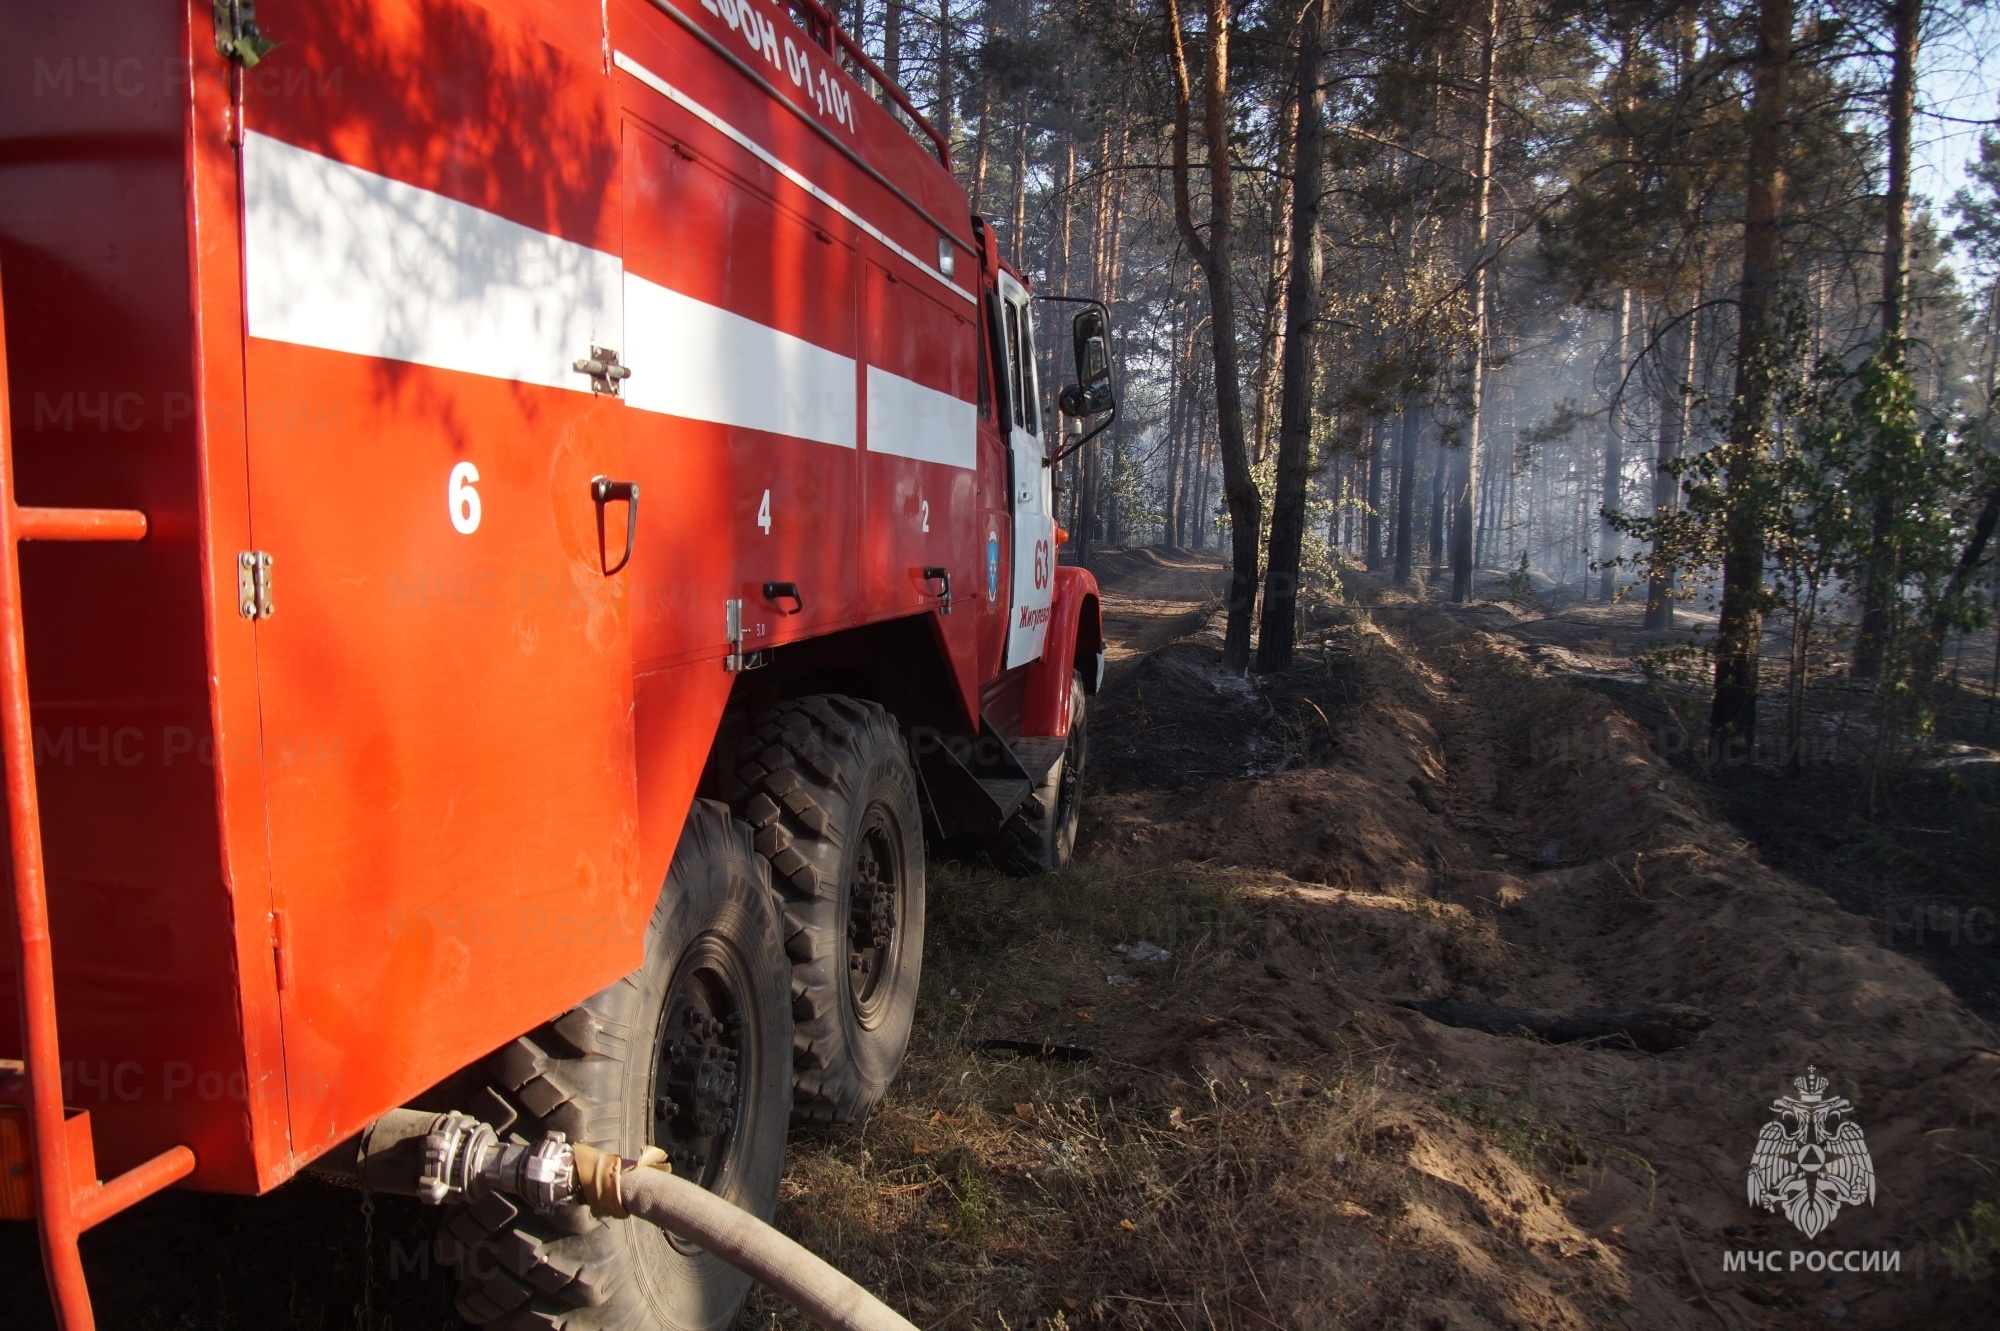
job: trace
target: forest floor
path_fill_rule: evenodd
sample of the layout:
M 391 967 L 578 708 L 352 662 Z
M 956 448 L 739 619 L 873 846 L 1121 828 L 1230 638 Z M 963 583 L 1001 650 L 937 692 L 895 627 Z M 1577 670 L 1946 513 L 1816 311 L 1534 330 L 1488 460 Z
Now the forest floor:
M 1865 818 L 1852 765 L 1830 760 L 1790 778 L 1754 761 L 1708 771 L 1675 735 L 1693 694 L 1658 663 L 1685 636 L 1649 637 L 1621 607 L 1443 606 L 1350 575 L 1343 603 L 1315 604 L 1291 670 L 1246 681 L 1219 672 L 1222 569 L 1200 555 L 1134 549 L 1097 555 L 1111 649 L 1107 688 L 1094 700 L 1086 822 L 1076 865 L 1061 874 L 1014 880 L 977 863 L 933 862 L 923 996 L 907 1066 L 885 1104 L 862 1125 L 795 1131 L 779 1223 L 926 1328 L 1408 1329 L 1987 1326 L 2000 1250 L 2000 1042 L 1991 1029 L 1994 880 L 1994 768 L 1970 730 Z M 433 1216 L 389 1198 L 364 1223 L 355 1194 L 306 1178 L 260 1200 L 164 1195 L 86 1236 L 104 1326 L 449 1328 L 449 1283 L 421 1261 Z M 1745 1198 L 1757 1130 L 1811 1064 L 1854 1104 L 1876 1171 L 1874 1201 L 1844 1208 L 1814 1241 Z M 1713 1022 L 1663 1054 L 1605 1042 L 1562 1045 L 1441 1025 L 1400 1004 L 1441 997 L 1559 1011 L 1670 1000 L 1700 1007 Z M 11 1225 L 0 1239 L 0 1283 L 18 1325 L 40 1326 L 31 1233 Z M 1898 1253 L 1895 1274 L 1813 1271 L 1805 1253 Z M 804 1323 L 760 1293 L 741 1324 L 762 1331 Z M 990 1039 L 1024 1041 L 1044 1056 L 982 1050 Z M 1977 697 L 1948 726 L 1976 726 Z
M 2000 1248 L 2000 1039 L 1937 974 L 1924 937 L 1897 939 L 1869 894 L 1954 890 L 1958 920 L 1991 895 L 1991 787 L 1944 810 L 1922 771 L 1904 777 L 1928 825 L 1988 850 L 1955 857 L 1857 812 L 1849 772 L 1828 769 L 1790 788 L 1766 766 L 1704 772 L 1660 724 L 1688 711 L 1672 680 L 1648 681 L 1647 663 L 1689 636 L 1646 637 L 1619 607 L 1449 609 L 1349 577 L 1346 603 L 1317 606 L 1292 670 L 1243 682 L 1220 672 L 1220 570 L 1213 561 L 1155 550 L 1098 557 L 1114 669 L 1095 706 L 1086 823 L 1077 864 L 1064 874 L 1018 881 L 963 863 L 934 867 L 923 1013 L 903 1079 L 867 1125 L 795 1135 L 783 1223 L 929 1328 L 1708 1327 L 1991 1326 L 1991 1265 Z M 1844 1208 L 1815 1240 L 1745 1198 L 1757 1132 L 1811 1064 L 1853 1103 L 1875 1165 L 1874 1201 Z M 1602 1043 L 1560 1045 L 1439 1025 L 1399 1004 L 1446 997 L 1558 1010 L 1673 1001 L 1698 1006 L 1713 1023 L 1665 1054 Z M 1815 1271 L 1827 1252 L 1897 1253 L 1896 1273 Z M 982 1052 L 992 1038 L 1048 1045 L 1048 1058 Z M 1954 769 L 1961 793 L 1988 777 L 1971 758 Z M 796 1325 L 760 1297 L 751 1325 Z M 1754 835 L 1730 822 L 1734 809 L 1763 818 Z M 1864 849 L 1901 846 L 1922 868 Z M 1133 961 L 1142 940 L 1172 957 Z

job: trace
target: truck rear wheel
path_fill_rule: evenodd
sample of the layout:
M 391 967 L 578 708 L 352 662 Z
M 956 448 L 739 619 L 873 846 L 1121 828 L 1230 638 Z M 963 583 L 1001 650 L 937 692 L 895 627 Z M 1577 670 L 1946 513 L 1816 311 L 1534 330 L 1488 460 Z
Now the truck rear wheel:
M 496 1052 L 480 1068 L 484 1083 L 458 1106 L 481 1117 L 503 1135 L 532 1141 L 548 1130 L 632 1157 L 649 1144 L 668 1150 L 675 1170 L 767 1221 L 774 1213 L 783 1161 L 790 1090 L 789 974 L 765 862 L 755 853 L 750 832 L 715 801 L 697 801 L 690 813 L 650 923 L 642 967 L 559 1018 Z M 542 1218 L 497 1193 L 448 1215 L 440 1236 L 439 1254 L 459 1268 L 458 1310 L 469 1322 L 511 1331 L 560 1327 L 575 1331 L 716 1331 L 732 1324 L 749 1290 L 749 1278 L 640 1220 L 599 1220 L 579 1206 Z
M 991 851 L 996 861 L 1010 873 L 1025 875 L 1058 870 L 1069 864 L 1076 841 L 1088 747 L 1086 699 L 1080 672 L 1072 672 L 1069 727 L 1065 750 L 1039 787 L 993 839 Z
M 818 695 L 788 702 L 759 714 L 736 751 L 730 800 L 737 813 L 756 829 L 756 849 L 769 860 L 783 902 L 785 949 L 790 959 L 794 1049 L 793 1118 L 803 1122 L 848 1122 L 872 1108 L 884 1096 L 906 1052 L 917 997 L 924 932 L 924 856 L 916 786 L 904 742 L 894 722 L 881 706 L 838 695 Z

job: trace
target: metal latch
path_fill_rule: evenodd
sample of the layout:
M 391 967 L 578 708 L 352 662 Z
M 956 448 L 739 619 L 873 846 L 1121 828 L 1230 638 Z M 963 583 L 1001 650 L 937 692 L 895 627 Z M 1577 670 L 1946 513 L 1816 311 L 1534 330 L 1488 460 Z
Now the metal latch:
M 272 558 L 269 553 L 260 551 L 243 551 L 238 555 L 238 581 L 239 615 L 252 620 L 270 617 L 274 612 L 271 594 Z
M 952 602 L 951 579 L 947 569 L 943 567 L 925 567 L 922 571 L 922 577 L 927 584 L 935 583 L 939 585 L 939 589 L 935 594 L 938 599 L 940 614 L 951 614 Z
M 240 62 L 246 68 L 253 68 L 280 43 L 264 37 L 258 26 L 255 9 L 255 0 L 213 0 L 213 19 L 215 46 L 218 54 Z
M 574 371 L 590 376 L 593 392 L 602 395 L 619 396 L 619 382 L 630 377 L 631 369 L 620 364 L 617 351 L 592 345 L 589 358 L 574 361 Z
M 730 598 L 725 601 L 725 621 L 729 650 L 724 663 L 726 671 L 737 672 L 758 668 L 766 663 L 764 652 L 745 652 L 744 647 L 743 614 L 743 602 L 741 598 Z

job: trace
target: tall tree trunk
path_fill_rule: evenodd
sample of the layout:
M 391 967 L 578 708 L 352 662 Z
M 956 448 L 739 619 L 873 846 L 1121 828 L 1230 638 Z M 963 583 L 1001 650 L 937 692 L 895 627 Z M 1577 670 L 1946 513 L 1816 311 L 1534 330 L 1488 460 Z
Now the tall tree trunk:
M 1198 550 L 1205 548 L 1204 517 L 1206 510 L 1209 448 L 1205 425 L 1204 393 L 1207 381 L 1195 355 L 1199 324 L 1190 324 L 1185 355 L 1183 425 L 1183 496 L 1193 496 L 1192 500 L 1184 499 L 1182 504 L 1189 545 Z
M 980 87 L 978 125 L 975 140 L 971 187 L 973 214 L 983 217 L 986 213 L 986 191 L 990 152 L 992 104 L 992 77 L 982 66 L 979 78 Z M 989 2 L 986 13 L 985 30 L 990 38 L 991 32 L 992 7 Z
M 1210 495 L 1214 478 L 1211 451 L 1213 444 L 1208 427 L 1210 412 L 1204 411 L 1196 438 L 1195 459 L 1196 502 L 1193 512 L 1193 545 L 1196 551 L 1206 551 L 1209 532 Z
M 1931 641 L 1929 649 L 1933 658 L 1941 648 L 1945 637 L 1950 628 L 1950 607 L 1965 591 L 1978 568 L 1986 547 L 2000 521 L 2000 486 L 1996 486 L 1987 492 L 1980 510 L 1929 627 Z
M 932 117 L 947 145 L 953 142 L 955 83 L 951 0 L 938 0 L 936 27 L 937 49 Z
M 1415 392 L 1405 392 L 1402 406 L 1400 452 L 1397 474 L 1394 583 L 1399 588 L 1407 588 L 1411 581 L 1414 568 L 1414 548 L 1413 533 L 1415 506 L 1415 486 L 1420 429 L 1419 406 Z
M 1107 230 L 1111 209 L 1109 175 L 1105 169 L 1110 153 L 1110 132 L 1108 126 L 1102 132 L 1097 152 L 1093 160 L 1093 186 L 1095 201 L 1092 208 L 1091 269 L 1094 292 L 1109 304 L 1116 295 L 1107 288 L 1108 250 Z M 1080 537 L 1079 562 L 1085 562 L 1091 543 L 1101 539 L 1102 479 L 1102 445 L 1084 449 L 1078 454 L 1079 486 L 1078 500 Z
M 1252 400 L 1251 445 L 1254 464 L 1262 466 L 1269 450 L 1277 406 L 1286 324 L 1283 308 L 1293 229 L 1291 219 L 1297 191 L 1280 189 L 1272 222 L 1260 338 L 1260 350 Z M 1280 107 L 1278 173 L 1281 178 L 1291 173 L 1300 120 L 1295 88 L 1288 89 Z
M 1715 686 L 1710 719 L 1710 745 L 1721 754 L 1754 743 L 1764 592 L 1762 581 L 1765 545 L 1759 482 L 1767 463 L 1768 429 L 1775 387 L 1772 305 L 1780 269 L 1780 229 L 1785 181 L 1782 158 L 1791 60 L 1793 0 L 1762 0 L 1753 67 L 1745 183 L 1745 221 L 1740 283 L 1736 380 L 1724 464 L 1727 505 L 1723 522 L 1723 590 L 1716 641 Z
M 1516 411 L 1517 395 L 1514 385 L 1508 384 L 1505 397 L 1507 432 L 1510 447 L 1500 477 L 1501 488 L 1498 533 L 1500 544 L 1500 563 L 1510 568 L 1515 565 L 1516 541 L 1517 490 L 1519 434 Z
M 1063 169 L 1058 191 L 1057 237 L 1054 249 L 1052 283 L 1058 293 L 1069 294 L 1070 259 L 1072 246 L 1073 194 L 1076 172 L 1076 147 L 1073 133 L 1066 130 L 1063 135 L 1064 146 Z
M 901 87 L 902 0 L 884 0 L 883 16 L 883 70 L 894 83 Z
M 1351 472 L 1350 459 L 1344 455 L 1337 455 L 1333 458 L 1331 481 L 1327 488 L 1331 490 L 1332 508 L 1328 516 L 1326 541 L 1330 554 L 1337 556 L 1344 552 L 1351 523 Z
M 1378 571 L 1383 563 L 1383 527 L 1382 514 L 1383 490 L 1383 454 L 1386 448 L 1386 419 L 1379 416 L 1373 421 L 1367 479 L 1366 568 L 1371 573 Z
M 1907 300 L 1909 199 L 1916 72 L 1923 6 L 1922 0 L 1889 0 L 1893 52 L 1887 111 L 1888 144 L 1880 340 L 1876 355 L 1890 366 L 1900 368 L 1904 360 L 1905 310 Z M 1894 521 L 1893 500 L 1880 479 L 1872 519 L 1870 570 L 1863 596 L 1864 606 L 1856 641 L 1853 674 L 1858 678 L 1874 678 L 1880 673 L 1889 625 L 1888 601 L 1895 593 L 1882 553 Z
M 1125 164 L 1129 131 L 1121 128 L 1113 153 L 1110 183 L 1110 201 L 1105 220 L 1105 272 L 1100 294 L 1111 313 L 1112 335 L 1110 351 L 1117 382 L 1125 382 L 1126 348 L 1131 329 L 1121 316 L 1123 211 L 1125 200 Z M 1121 535 L 1128 530 L 1129 524 L 1121 506 L 1120 490 L 1125 476 L 1124 468 L 1128 445 L 1127 424 L 1123 418 L 1114 418 L 1110 432 L 1114 482 L 1110 497 L 1112 516 Z
M 1179 545 L 1180 517 L 1178 505 L 1181 501 L 1180 480 L 1184 410 L 1185 362 L 1181 351 L 1184 323 L 1188 312 L 1184 302 L 1177 301 L 1172 304 L 1170 331 L 1171 358 L 1169 362 L 1167 397 L 1168 416 L 1165 429 L 1165 452 L 1163 508 L 1163 543 L 1171 548 Z
M 1982 507 L 1931 621 L 1929 651 L 1933 657 L 1941 651 L 1953 602 L 1963 595 L 1980 565 L 1986 547 L 2000 521 L 2000 484 L 1987 492 Z M 2000 282 L 1995 282 L 1990 290 L 1986 334 L 1986 361 L 1982 391 L 1984 402 L 1973 446 L 1982 454 L 1988 449 L 1991 428 L 2000 391 Z M 2000 659 L 2000 627 L 1996 627 L 1996 659 Z
M 1051 284 L 1058 294 L 1068 294 L 1073 261 L 1074 237 L 1073 231 L 1076 166 L 1076 145 L 1073 132 L 1066 129 L 1063 134 L 1063 172 L 1057 194 L 1057 218 L 1050 262 Z M 1051 337 L 1047 345 L 1038 348 L 1048 365 L 1048 374 L 1043 383 L 1060 383 L 1060 339 Z M 1072 454 L 1067 478 L 1060 471 L 1052 478 L 1060 491 L 1067 479 L 1073 492 L 1078 462 Z M 1058 523 L 1067 531 L 1074 531 L 1074 523 Z
M 1480 69 L 1480 100 L 1473 261 L 1477 266 L 1472 287 L 1469 416 L 1465 441 L 1452 466 L 1452 600 L 1470 601 L 1474 588 L 1473 486 L 1479 469 L 1485 374 L 1485 345 L 1488 296 L 1488 254 L 1496 98 L 1495 59 L 1500 0 L 1488 0 L 1481 37 Z
M 1619 512 L 1624 457 L 1622 431 L 1618 407 L 1631 357 L 1631 340 L 1633 316 L 1633 297 L 1629 288 L 1621 292 L 1616 370 L 1620 388 L 1607 415 L 1607 427 L 1603 463 L 1601 512 L 1598 559 L 1600 565 L 1599 600 L 1610 602 L 1616 593 L 1616 561 L 1621 552 L 1620 535 L 1609 518 Z
M 1240 673 L 1248 669 L 1257 574 L 1261 498 L 1250 464 L 1245 440 L 1233 284 L 1232 235 L 1232 179 L 1229 155 L 1229 0 L 1209 0 L 1204 79 L 1206 161 L 1210 198 L 1209 230 L 1205 241 L 1194 226 L 1190 193 L 1189 139 L 1192 95 L 1178 0 L 1168 0 L 1168 18 L 1175 79 L 1176 109 L 1172 148 L 1172 174 L 1176 226 L 1208 281 L 1217 430 L 1231 524 L 1232 566 L 1223 655 L 1224 668 Z
M 1322 271 L 1317 233 L 1320 203 L 1324 93 L 1320 85 L 1322 30 L 1326 0 L 1305 0 L 1299 22 L 1294 98 L 1296 108 L 1289 237 L 1290 270 L 1286 285 L 1279 439 L 1266 579 L 1257 657 L 1257 670 L 1268 673 L 1289 667 L 1294 644 L 1307 485 L 1311 469 L 1314 326 Z
M 1014 266 L 1025 274 L 1027 270 L 1026 205 L 1026 174 L 1028 165 L 1030 130 L 1028 122 L 1026 98 L 1024 94 L 1016 102 L 1016 157 L 1012 174 L 1009 229 L 1010 259 Z
M 1678 509 L 1681 483 L 1674 473 L 1674 465 L 1682 457 L 1692 420 L 1695 369 L 1698 355 L 1700 294 L 1697 290 L 1677 341 L 1669 343 L 1670 351 L 1679 351 L 1666 397 L 1660 404 L 1658 441 L 1653 486 L 1653 515 L 1657 518 Z M 1655 573 L 1649 581 L 1644 627 L 1649 630 L 1673 629 L 1676 580 L 1671 570 Z M 1655 537 L 1654 556 L 1659 556 L 1664 538 Z
M 1447 541 L 1447 488 L 1452 469 L 1452 456 L 1445 442 L 1446 432 L 1441 427 L 1435 447 L 1431 477 L 1430 511 L 1427 530 L 1428 550 L 1427 586 L 1435 583 L 1444 567 Z

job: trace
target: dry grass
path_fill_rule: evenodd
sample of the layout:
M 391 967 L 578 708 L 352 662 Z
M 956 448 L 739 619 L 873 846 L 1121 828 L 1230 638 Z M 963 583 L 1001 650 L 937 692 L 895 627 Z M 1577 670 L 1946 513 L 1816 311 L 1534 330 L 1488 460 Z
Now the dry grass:
M 932 872 L 930 959 L 912 1052 L 890 1100 L 863 1126 L 795 1134 L 781 1224 L 927 1327 L 1290 1326 L 1339 1322 L 1372 1300 L 1367 1220 L 1400 1207 L 1391 1170 L 1372 1155 L 1384 1070 L 1376 1056 L 1323 1057 L 1297 1065 L 1277 1087 L 1255 1090 L 1125 1060 L 1156 1013 L 1201 1010 L 1205 994 L 1240 958 L 1257 905 L 1226 876 L 1190 867 L 1123 877 L 1091 867 L 1027 881 L 946 864 Z M 969 1041 L 994 1035 L 1091 1044 L 1101 1055 L 1089 1064 L 981 1055 Z M 1170 962 L 1128 966 L 1109 948 L 1142 938 L 1174 951 Z M 762 1295 L 746 1326 L 804 1325 Z M 1107 971 L 1143 977 L 1123 993 L 1106 984 Z

